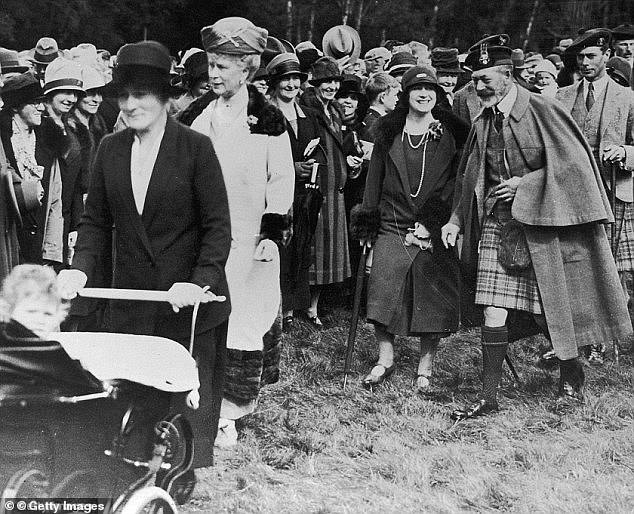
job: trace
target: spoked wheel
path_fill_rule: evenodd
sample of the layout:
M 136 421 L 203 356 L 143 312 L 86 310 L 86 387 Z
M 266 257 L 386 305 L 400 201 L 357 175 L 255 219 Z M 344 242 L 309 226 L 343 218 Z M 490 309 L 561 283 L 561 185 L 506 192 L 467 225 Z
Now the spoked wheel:
M 20 498 L 45 498 L 49 496 L 48 490 L 50 485 L 48 475 L 44 472 L 35 468 L 23 468 L 12 475 L 7 484 L 0 499 L 0 514 L 5 514 L 5 506 L 9 500 Z
M 155 486 L 145 487 L 134 492 L 123 506 L 116 510 L 116 514 L 177 514 L 177 508 L 176 504 L 170 495 L 165 490 Z
M 94 471 L 82 469 L 74 471 L 63 478 L 53 489 L 49 496 L 59 498 L 82 498 L 97 497 L 101 496 L 102 483 L 98 474 Z

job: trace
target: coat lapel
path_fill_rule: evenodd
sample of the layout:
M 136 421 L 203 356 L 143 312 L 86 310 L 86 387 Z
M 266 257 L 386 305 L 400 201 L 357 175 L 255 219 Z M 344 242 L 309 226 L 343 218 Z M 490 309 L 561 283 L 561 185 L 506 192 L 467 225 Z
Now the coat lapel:
M 169 199 L 169 188 L 172 181 L 173 172 L 177 169 L 177 164 L 174 159 L 177 153 L 177 123 L 171 119 L 168 119 L 157 157 L 148 186 L 144 208 L 141 218 L 144 226 L 149 227 L 156 213 L 160 210 L 160 205 L 164 199 Z
M 402 188 L 411 204 L 414 205 L 412 198 L 409 193 L 410 187 L 405 155 L 402 141 L 400 136 L 395 137 L 389 152 L 389 155 L 393 162 L 398 172 L 402 184 Z
M 113 171 L 117 171 L 119 175 L 116 180 L 122 200 L 123 208 L 127 210 L 129 219 L 150 257 L 154 260 L 153 252 L 145 229 L 143 225 L 141 217 L 137 211 L 131 184 L 131 150 L 134 134 L 131 129 L 126 129 L 126 143 L 117 147 L 113 161 Z

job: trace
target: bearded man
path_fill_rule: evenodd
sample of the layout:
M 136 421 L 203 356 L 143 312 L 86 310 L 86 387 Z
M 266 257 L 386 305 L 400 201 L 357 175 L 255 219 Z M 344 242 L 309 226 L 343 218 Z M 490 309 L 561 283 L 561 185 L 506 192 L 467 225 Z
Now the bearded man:
M 603 224 L 612 221 L 612 214 L 591 150 L 572 118 L 555 100 L 531 93 L 514 83 L 510 47 L 494 46 L 485 42 L 472 47 L 465 64 L 472 69 L 474 87 L 484 109 L 474 121 L 458 173 L 451 218 L 441 231 L 445 246 L 454 246 L 459 232 L 465 233 L 461 260 L 477 272 L 475 303 L 484 306 L 482 333 L 483 368 L 482 393 L 476 403 L 452 413 L 452 418 L 460 420 L 498 410 L 497 393 L 509 340 L 507 322 L 508 311 L 523 311 L 534 316 L 537 322 L 550 336 L 560 364 L 559 395 L 577 400 L 583 400 L 584 372 L 578 360 L 578 348 L 631 333 L 632 327 Z

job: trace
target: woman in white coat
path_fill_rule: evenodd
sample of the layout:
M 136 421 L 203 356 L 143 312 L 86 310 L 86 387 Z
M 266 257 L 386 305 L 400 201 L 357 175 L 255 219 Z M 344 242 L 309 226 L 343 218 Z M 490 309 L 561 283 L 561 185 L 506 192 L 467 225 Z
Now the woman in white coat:
M 256 27 L 245 18 L 225 18 L 201 30 L 203 44 L 208 56 L 211 91 L 192 104 L 180 117 L 181 122 L 210 137 L 221 165 L 229 199 L 232 235 L 232 245 L 226 269 L 232 305 L 227 338 L 228 351 L 218 445 L 236 443 L 235 420 L 253 411 L 261 385 L 275 381 L 278 374 L 280 327 L 275 323 L 280 309 L 280 276 L 278 244 L 283 244 L 288 236 L 294 189 L 294 169 L 290 144 L 282 113 L 268 102 L 262 94 L 247 84 L 259 67 L 261 54 L 266 44 L 267 30 Z

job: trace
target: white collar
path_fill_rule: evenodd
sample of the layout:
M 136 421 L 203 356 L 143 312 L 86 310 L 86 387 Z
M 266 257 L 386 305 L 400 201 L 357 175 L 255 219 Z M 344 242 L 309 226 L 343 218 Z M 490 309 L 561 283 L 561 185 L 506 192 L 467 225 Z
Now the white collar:
M 511 88 L 507 94 L 496 106 L 496 107 L 503 115 L 505 119 L 508 118 L 517 98 L 518 92 L 516 84 L 512 84 Z
M 594 93 L 595 101 L 600 94 L 604 91 L 610 79 L 609 80 L 609 76 L 606 72 L 603 77 L 592 81 Z M 584 97 L 586 97 L 588 93 L 588 87 L 589 81 L 584 78 L 582 81 L 583 83 L 583 89 Z

